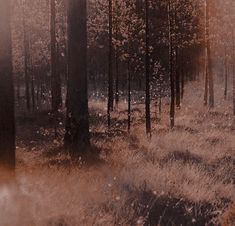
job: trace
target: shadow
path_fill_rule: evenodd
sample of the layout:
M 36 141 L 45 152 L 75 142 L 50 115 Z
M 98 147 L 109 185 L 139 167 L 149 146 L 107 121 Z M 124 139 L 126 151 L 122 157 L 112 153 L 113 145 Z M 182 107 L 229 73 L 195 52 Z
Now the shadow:
M 99 166 L 105 164 L 104 160 L 100 158 L 101 149 L 93 145 L 89 146 L 91 147 L 88 147 L 81 152 L 78 152 L 78 150 L 69 150 L 67 149 L 63 146 L 58 147 L 49 149 L 49 150 L 44 152 L 43 155 L 45 159 L 46 159 L 45 164 L 51 167 L 61 168 L 65 168 L 67 169 L 73 167 L 82 167 Z
M 144 188 L 138 191 L 134 192 L 132 191 L 131 197 L 125 205 L 126 205 L 123 209 L 133 209 L 132 210 L 132 214 L 127 215 L 128 219 L 128 225 L 136 225 L 137 220 L 141 218 L 141 225 L 148 226 L 174 226 L 178 225 L 187 226 L 202 226 L 206 225 L 209 226 L 220 225 L 215 220 L 228 205 L 228 200 L 223 200 L 218 204 L 211 204 L 206 202 L 202 202 L 196 203 L 183 199 L 178 198 L 168 195 L 164 195 L 160 196 L 156 195 L 151 191 Z
M 203 164 L 203 159 L 201 157 L 191 153 L 187 150 L 185 151 L 174 151 L 168 154 L 167 156 L 160 160 L 160 164 L 162 165 L 167 163 L 170 162 L 175 161 L 179 161 L 183 163 L 184 164 L 197 164 L 195 165 Z
M 175 131 L 186 132 L 190 133 L 191 134 L 196 134 L 200 132 L 196 129 L 193 129 L 193 128 L 181 125 L 176 125 L 174 128 Z

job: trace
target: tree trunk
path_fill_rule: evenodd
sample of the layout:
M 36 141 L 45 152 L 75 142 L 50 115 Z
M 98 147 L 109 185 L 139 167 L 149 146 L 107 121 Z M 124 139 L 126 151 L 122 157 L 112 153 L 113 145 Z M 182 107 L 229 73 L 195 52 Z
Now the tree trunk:
M 224 64 L 224 98 L 226 101 L 227 97 L 228 79 L 228 72 L 227 57 L 227 50 L 225 45 L 224 49 L 225 48 Z
M 34 112 L 35 108 L 35 81 L 34 83 L 35 80 L 34 75 L 32 72 L 31 79 L 31 90 L 32 104 L 32 109 Z
M 10 0 L 1 0 L 0 3 L 0 54 L 0 114 L 0 165 L 9 168 L 15 168 L 15 130 L 14 107 L 14 90 L 13 85 L 12 64 L 11 41 L 10 15 Z
M 150 103 L 150 55 L 149 36 L 149 0 L 145 0 L 145 41 L 146 41 L 145 46 L 145 87 L 145 108 L 146 126 L 146 133 L 151 136 L 151 122 Z
M 51 43 L 51 85 L 52 105 L 52 110 L 53 112 L 57 112 L 58 110 L 62 105 L 61 87 L 61 83 L 60 74 L 58 73 L 57 66 L 57 60 L 56 41 L 56 11 L 55 0 L 50 0 L 51 16 L 50 23 Z
M 114 96 L 113 87 L 113 45 L 112 41 L 113 35 L 113 7 L 112 0 L 109 0 L 109 61 L 108 78 L 108 105 L 107 109 L 108 119 L 108 126 L 110 129 L 111 123 L 111 117 L 110 112 L 114 111 L 113 110 L 113 100 Z
M 29 112 L 31 107 L 30 100 L 30 96 L 29 79 L 30 81 L 29 74 L 29 70 L 28 66 L 29 62 L 29 47 L 28 32 L 26 27 L 25 14 L 25 4 L 23 1 L 22 5 L 23 21 L 23 25 L 24 43 L 24 63 L 25 81 L 25 89 L 26 107 Z
M 72 153 L 77 154 L 82 154 L 90 146 L 89 127 L 88 99 L 87 64 L 87 15 L 86 0 L 69 0 L 68 11 L 68 77 L 67 100 L 67 106 L 66 129 L 65 137 L 64 139 L 65 145 Z
M 33 112 L 35 109 L 35 80 L 34 71 L 34 67 L 32 55 L 30 52 L 31 57 L 30 58 L 30 65 L 31 81 L 31 93 L 32 107 Z
M 116 77 L 115 92 L 115 103 L 117 108 L 118 108 L 119 100 L 119 70 L 118 55 L 116 51 Z
M 180 93 L 181 91 L 180 97 L 182 101 L 184 97 L 184 92 L 185 80 L 184 82 L 185 78 L 185 70 L 183 66 L 184 57 L 183 52 L 182 50 L 181 55 L 181 77 L 180 75 L 181 83 L 181 88 L 180 86 L 181 90 Z
M 173 128 L 175 124 L 175 81 L 174 74 L 173 69 L 174 71 L 173 64 L 173 51 L 172 34 L 172 30 L 171 13 L 171 2 L 169 2 L 168 9 L 168 20 L 169 38 L 169 64 L 170 82 L 171 97 L 170 110 L 170 124 L 171 128 Z
M 130 59 L 128 59 L 128 65 L 127 69 L 128 73 L 128 133 L 130 132 L 131 124 L 131 78 L 130 63 Z
M 205 81 L 204 96 L 204 105 L 207 106 L 208 102 L 208 71 L 207 56 L 207 49 L 205 52 Z
M 234 63 L 235 59 L 235 44 L 234 37 L 235 39 L 234 35 L 234 31 L 232 28 L 232 46 L 233 44 L 232 51 L 232 60 L 233 64 L 232 62 L 233 72 L 233 114 L 235 117 L 235 61 Z
M 208 63 L 207 61 L 208 69 L 208 77 L 209 95 L 209 107 L 212 108 L 214 107 L 214 81 L 212 69 L 211 49 L 210 42 L 210 24 L 209 20 L 210 14 L 210 0 L 206 0 L 206 36 L 207 40 L 206 41 L 207 53 Z
M 176 52 L 176 76 L 175 83 L 176 91 L 175 89 L 176 95 L 176 107 L 179 108 L 180 108 L 181 101 L 180 94 L 180 75 L 179 60 L 179 50 L 177 47 Z
M 20 105 L 20 78 L 18 75 L 16 80 L 17 84 L 16 91 L 16 96 L 18 105 Z

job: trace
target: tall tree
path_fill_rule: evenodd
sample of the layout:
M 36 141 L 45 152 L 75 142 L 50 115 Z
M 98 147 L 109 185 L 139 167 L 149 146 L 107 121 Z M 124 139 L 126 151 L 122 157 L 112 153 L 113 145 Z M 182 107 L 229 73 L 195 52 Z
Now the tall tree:
M 110 112 L 113 111 L 114 94 L 113 87 L 113 40 L 112 42 L 113 36 L 113 0 L 109 0 L 109 58 L 108 75 L 108 105 L 107 109 L 108 119 L 108 127 L 112 126 L 111 125 L 111 117 Z
M 148 135 L 151 135 L 151 122 L 150 103 L 150 45 L 149 41 L 150 41 L 149 22 L 149 0 L 145 0 L 145 108 L 146 126 L 146 131 Z
M 171 0 L 170 0 L 168 4 L 168 23 L 169 41 L 169 64 L 170 82 L 171 97 L 170 110 L 170 124 L 171 128 L 173 128 L 175 124 L 175 82 L 174 65 L 173 61 L 174 61 L 173 41 L 172 26 L 172 15 L 171 17 L 172 9 L 172 4 Z
M 225 44 L 224 49 L 225 49 L 224 60 L 224 96 L 225 100 L 227 99 L 228 83 L 228 70 L 227 55 L 227 48 Z
M 208 75 L 208 79 L 209 97 L 209 107 L 212 108 L 214 107 L 214 81 L 212 69 L 211 49 L 210 34 L 210 13 L 211 15 L 210 8 L 210 0 L 206 0 L 206 40 L 207 58 L 207 63 Z
M 15 164 L 15 130 L 14 107 L 14 92 L 13 87 L 12 64 L 11 39 L 10 16 L 10 0 L 0 0 L 0 61 L 0 164 L 7 167 L 14 168 Z
M 50 25 L 51 45 L 51 84 L 52 104 L 52 108 L 53 112 L 57 112 L 59 108 L 60 108 L 62 104 L 61 89 L 61 83 L 60 74 L 58 73 L 57 66 L 57 60 L 56 41 L 56 4 L 55 0 L 51 0 L 50 3 L 51 14 L 50 21 Z
M 232 66 L 233 70 L 232 68 L 233 72 L 233 114 L 235 117 L 235 43 L 234 39 L 235 39 L 234 33 L 234 29 L 232 27 Z
M 90 146 L 89 131 L 89 123 L 88 102 L 87 67 L 87 5 L 86 0 L 69 0 L 68 5 L 68 77 L 67 100 L 67 109 L 65 141 L 65 145 L 72 153 L 79 154 L 86 150 Z
M 26 107 L 28 111 L 29 111 L 31 107 L 30 96 L 30 87 L 29 82 L 30 84 L 29 67 L 29 38 L 28 31 L 26 23 L 26 11 L 25 9 L 26 5 L 25 0 L 23 0 L 22 3 L 22 9 L 23 23 L 23 27 L 24 45 L 24 64 L 25 88 L 25 89 Z

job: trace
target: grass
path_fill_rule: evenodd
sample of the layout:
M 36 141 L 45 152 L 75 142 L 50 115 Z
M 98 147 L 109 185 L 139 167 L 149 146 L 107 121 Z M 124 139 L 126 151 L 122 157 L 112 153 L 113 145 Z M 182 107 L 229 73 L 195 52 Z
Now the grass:
M 133 120 L 131 134 L 126 133 L 126 117 L 125 110 L 126 106 L 123 101 L 119 107 L 119 113 L 113 112 L 113 124 L 111 132 L 106 130 L 105 102 L 91 101 L 91 129 L 93 134 L 92 143 L 102 150 L 100 157 L 102 161 L 98 164 L 87 165 L 82 162 L 75 162 L 60 148 L 62 136 L 56 139 L 53 136 L 53 128 L 46 112 L 42 113 L 36 113 L 26 117 L 23 121 L 18 118 L 17 160 L 16 181 L 8 185 L 1 185 L 0 190 L 0 225 L 6 226 L 61 225 L 154 225 L 220 225 L 224 220 L 229 225 L 233 209 L 229 209 L 235 199 L 235 166 L 235 142 L 234 119 L 231 114 L 230 99 L 223 101 L 218 91 L 216 98 L 218 104 L 212 112 L 202 106 L 202 95 L 201 84 L 195 82 L 187 86 L 184 102 L 181 109 L 177 111 L 175 129 L 169 129 L 168 106 L 164 106 L 161 121 L 153 120 L 153 135 L 151 140 L 146 138 L 142 122 L 143 114 L 143 106 L 139 105 Z M 59 130 L 62 135 L 63 122 Z

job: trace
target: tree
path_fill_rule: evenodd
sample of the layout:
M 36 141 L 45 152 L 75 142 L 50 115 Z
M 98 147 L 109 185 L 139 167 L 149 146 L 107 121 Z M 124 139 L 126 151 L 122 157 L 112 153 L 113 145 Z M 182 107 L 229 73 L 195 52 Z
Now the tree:
M 173 128 L 175 124 L 175 83 L 174 68 L 173 70 L 174 65 L 173 60 L 174 62 L 173 42 L 172 25 L 172 15 L 171 17 L 172 11 L 172 5 L 171 0 L 170 0 L 168 6 L 168 20 L 169 38 L 169 64 L 170 82 L 171 97 L 170 110 L 170 124 L 171 128 Z
M 112 1 L 114 0 L 109 0 L 109 58 L 108 75 L 108 105 L 107 109 L 108 119 L 108 127 L 112 126 L 111 125 L 111 119 L 110 112 L 113 111 L 114 92 L 113 89 L 113 3 Z
M 28 31 L 26 23 L 26 18 L 25 5 L 25 1 L 23 0 L 22 3 L 22 9 L 23 23 L 23 27 L 24 45 L 24 65 L 25 83 L 25 89 L 26 107 L 28 111 L 29 111 L 31 107 L 30 98 L 30 88 L 29 84 L 30 80 L 29 73 L 29 38 Z
M 214 107 L 214 85 L 212 67 L 211 50 L 210 33 L 210 13 L 211 15 L 210 8 L 210 0 L 206 0 L 206 52 L 207 68 L 208 72 L 207 70 L 208 76 L 207 75 L 208 82 L 209 100 L 209 107 L 212 108 Z M 206 82 L 207 84 L 207 81 Z
M 150 45 L 149 40 L 150 35 L 149 28 L 149 0 L 145 0 L 145 43 L 145 77 L 146 75 L 145 82 L 145 108 L 146 126 L 146 131 L 148 135 L 151 135 L 151 122 L 150 103 L 150 62 Z
M 234 38 L 235 40 L 234 31 L 232 27 L 232 65 L 233 81 L 233 114 L 235 117 L 235 61 L 234 63 L 235 59 L 235 43 Z
M 86 0 L 69 0 L 68 5 L 68 67 L 67 102 L 66 131 L 64 141 L 66 146 L 72 153 L 79 154 L 85 151 L 90 146 L 89 131 L 88 97 L 87 76 L 87 15 Z
M 52 110 L 54 113 L 58 111 L 62 104 L 61 87 L 61 81 L 60 76 L 57 69 L 57 60 L 56 41 L 56 5 L 55 0 L 50 0 L 51 14 L 50 26 L 51 42 L 51 84 L 52 104 Z
M 11 41 L 10 15 L 10 1 L 6 0 L 1 0 L 0 3 L 0 54 L 0 114 L 0 164 L 7 167 L 14 168 L 15 166 L 15 130 L 14 107 L 14 94 L 13 85 L 12 64 Z

